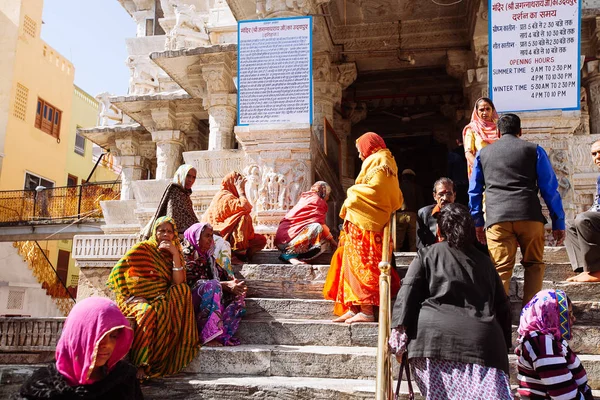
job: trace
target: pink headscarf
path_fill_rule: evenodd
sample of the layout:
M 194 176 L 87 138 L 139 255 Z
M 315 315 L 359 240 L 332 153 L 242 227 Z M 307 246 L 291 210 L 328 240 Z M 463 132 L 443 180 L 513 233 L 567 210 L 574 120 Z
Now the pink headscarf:
M 303 192 L 297 204 L 290 210 L 287 213 L 280 223 L 277 230 L 275 238 L 275 245 L 284 244 L 289 242 L 294 238 L 308 225 L 314 223 L 325 224 L 326 216 L 328 208 L 327 202 L 324 200 L 331 191 L 330 187 L 326 182 L 318 181 L 312 186 L 310 191 Z
M 133 332 L 128 321 L 123 315 L 116 304 L 107 298 L 93 297 L 83 300 L 75 305 L 69 314 L 64 324 L 62 332 L 56 348 L 56 368 L 71 386 L 85 385 L 95 383 L 90 377 L 95 365 L 98 346 L 103 337 L 116 329 L 121 329 L 113 352 L 106 364 L 109 372 L 116 363 L 124 358 L 128 352 L 133 342 Z
M 496 122 L 499 118 L 498 114 L 494 106 L 488 98 L 479 98 L 475 103 L 471 118 L 471 121 L 463 130 L 462 136 L 464 141 L 467 129 L 470 129 L 485 142 L 489 144 L 499 139 L 499 135 L 497 129 Z M 480 118 L 477 111 L 478 105 L 482 101 L 483 101 L 491 105 L 493 109 L 492 116 L 492 121 L 485 121 L 484 119 Z
M 523 309 L 521 313 L 520 322 L 518 330 L 520 337 L 532 332 L 539 332 L 543 334 L 551 334 L 558 340 L 569 340 L 571 337 L 571 331 L 568 307 L 568 298 L 564 291 L 551 289 L 539 291 Z
M 184 233 L 184 237 L 187 242 L 191 244 L 196 251 L 199 259 L 202 264 L 206 263 L 210 257 L 214 255 L 215 249 L 215 244 L 214 239 L 209 249 L 205 251 L 202 251 L 199 245 L 199 240 L 202 233 L 204 229 L 208 227 L 212 229 L 211 225 L 207 223 L 195 223 L 187 229 Z

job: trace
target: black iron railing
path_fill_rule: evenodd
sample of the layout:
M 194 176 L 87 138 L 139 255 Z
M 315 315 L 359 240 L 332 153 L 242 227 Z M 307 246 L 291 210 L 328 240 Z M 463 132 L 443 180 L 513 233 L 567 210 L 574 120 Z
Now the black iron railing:
M 0 226 L 18 225 L 36 223 L 64 223 L 78 220 L 103 217 L 99 201 L 112 200 L 119 200 L 121 183 L 117 182 L 106 182 L 92 183 L 75 186 L 57 187 L 34 190 L 10 191 L 0 191 Z

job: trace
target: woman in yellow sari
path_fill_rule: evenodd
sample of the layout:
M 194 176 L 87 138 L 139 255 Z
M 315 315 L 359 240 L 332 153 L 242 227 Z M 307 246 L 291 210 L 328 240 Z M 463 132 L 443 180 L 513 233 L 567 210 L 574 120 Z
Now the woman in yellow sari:
M 200 349 L 190 289 L 185 280 L 186 274 L 175 222 L 167 216 L 156 219 L 151 239 L 138 243 L 130 249 L 112 269 L 107 285 L 115 292 L 117 304 L 125 316 L 135 318 L 136 324 L 133 343 L 130 353 L 130 360 L 138 369 L 137 378 L 142 379 L 158 377 L 177 373 L 190 363 Z
M 499 134 L 497 130 L 496 123 L 499 118 L 498 114 L 492 101 L 489 98 L 483 97 L 476 101 L 472 114 L 470 123 L 463 128 L 463 140 L 465 155 L 467 160 L 468 176 L 470 178 L 476 155 L 479 150 L 499 139 Z
M 332 258 L 331 265 L 323 292 L 325 299 L 335 300 L 334 314 L 341 316 L 333 321 L 350 323 L 374 321 L 374 306 L 379 306 L 379 270 L 378 265 L 382 258 L 383 240 L 383 229 L 390 219 L 392 213 L 401 207 L 403 199 L 398 180 L 398 169 L 394 158 L 379 135 L 368 131 L 356 141 L 360 159 L 364 162 L 354 185 L 348 189 L 347 196 L 339 216 L 344 219 L 343 231 L 340 236 L 339 246 Z M 399 277 L 392 269 L 392 295 L 399 289 Z M 386 244 L 392 251 L 392 242 Z

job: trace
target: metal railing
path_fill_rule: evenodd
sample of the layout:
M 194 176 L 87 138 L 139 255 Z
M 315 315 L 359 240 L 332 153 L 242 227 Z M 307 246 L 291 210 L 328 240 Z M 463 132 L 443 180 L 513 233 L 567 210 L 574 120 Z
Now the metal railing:
M 383 235 L 382 260 L 379 264 L 380 273 L 379 282 L 380 303 L 379 308 L 378 338 L 377 355 L 376 394 L 376 400 L 390 400 L 393 398 L 392 393 L 393 381 L 391 365 L 391 358 L 389 352 L 388 342 L 390 334 L 391 316 L 391 284 L 390 271 L 391 267 L 390 258 L 393 253 L 390 250 L 390 244 L 391 231 L 395 233 L 395 213 L 393 213 L 389 221 L 384 228 Z M 396 248 L 394 243 L 392 248 Z
M 121 182 L 112 182 L 89 183 L 77 186 L 56 187 L 37 190 L 22 190 L 0 191 L 0 226 L 18 225 L 36 223 L 62 223 L 87 218 L 103 218 L 100 206 L 100 201 L 109 200 L 118 200 L 120 196 L 120 190 Z

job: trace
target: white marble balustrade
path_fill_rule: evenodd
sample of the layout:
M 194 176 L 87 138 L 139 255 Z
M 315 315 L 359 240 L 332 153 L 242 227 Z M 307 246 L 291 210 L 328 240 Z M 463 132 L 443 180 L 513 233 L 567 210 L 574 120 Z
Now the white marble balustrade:
M 92 260 L 96 261 L 103 260 L 119 260 L 133 245 L 137 243 L 137 235 L 133 234 L 123 234 L 119 235 L 76 235 L 73 240 L 72 257 L 78 262 L 82 260 Z

